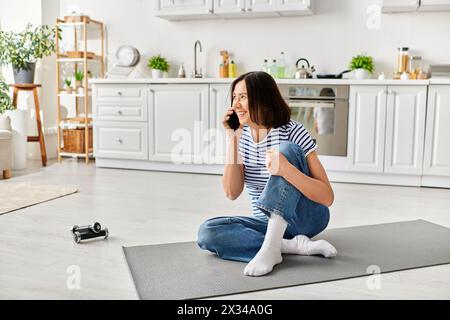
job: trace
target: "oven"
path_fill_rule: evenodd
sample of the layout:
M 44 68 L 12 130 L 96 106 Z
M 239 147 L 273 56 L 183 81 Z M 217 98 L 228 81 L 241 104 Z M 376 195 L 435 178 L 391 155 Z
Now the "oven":
M 318 145 L 317 154 L 324 156 L 334 156 L 347 157 L 347 152 L 348 119 L 349 105 L 349 86 L 343 85 L 306 85 L 296 84 L 292 85 L 284 84 L 280 84 L 279 87 L 281 93 L 291 110 L 291 119 L 303 124 L 310 134 L 312 138 Z

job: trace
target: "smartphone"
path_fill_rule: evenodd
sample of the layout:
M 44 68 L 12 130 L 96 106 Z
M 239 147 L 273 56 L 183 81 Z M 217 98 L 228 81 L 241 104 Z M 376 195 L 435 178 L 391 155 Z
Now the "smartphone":
M 234 130 L 237 130 L 239 128 L 240 124 L 239 119 L 235 111 L 233 109 L 233 113 L 229 116 L 231 117 L 227 120 L 228 125 Z

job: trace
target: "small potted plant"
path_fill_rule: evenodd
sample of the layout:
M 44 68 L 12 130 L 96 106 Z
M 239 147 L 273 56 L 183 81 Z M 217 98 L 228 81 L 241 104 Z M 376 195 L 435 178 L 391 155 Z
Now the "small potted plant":
M 8 85 L 4 82 L 2 78 L 0 76 L 0 114 L 4 113 L 8 110 L 14 110 L 14 107 L 12 103 L 11 98 L 9 94 L 9 89 Z
M 65 90 L 67 94 L 72 94 L 73 87 L 72 89 L 71 84 L 71 79 L 67 78 L 64 80 L 65 86 L 66 84 Z
M 152 77 L 155 78 L 162 78 L 163 72 L 168 72 L 170 68 L 170 66 L 168 62 L 165 58 L 160 55 L 158 55 L 150 58 L 148 62 L 148 67 L 152 69 Z
M 76 90 L 78 94 L 83 94 L 84 92 L 83 85 L 82 87 L 82 82 L 84 78 L 84 76 L 83 72 L 79 71 L 76 71 L 75 74 L 75 80 Z
M 358 79 L 365 79 L 369 78 L 369 74 L 372 74 L 374 70 L 374 65 L 373 58 L 370 56 L 362 54 L 360 54 L 353 57 L 349 65 L 349 67 L 355 74 L 355 78 Z
M 46 25 L 34 27 L 28 23 L 25 30 L 19 33 L 0 31 L 0 65 L 12 65 L 15 83 L 34 83 L 34 73 L 37 60 L 45 56 L 51 55 L 55 50 L 55 40 L 57 35 L 61 39 L 60 29 L 52 28 Z

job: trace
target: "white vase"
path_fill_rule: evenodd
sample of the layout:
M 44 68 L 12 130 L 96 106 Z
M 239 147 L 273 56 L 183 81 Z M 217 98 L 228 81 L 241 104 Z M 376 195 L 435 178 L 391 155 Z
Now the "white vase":
M 360 68 L 354 70 L 355 78 L 359 80 L 366 79 L 370 78 L 369 77 L 369 72 L 367 70 Z
M 152 69 L 152 78 L 157 79 L 162 78 L 163 74 L 162 70 L 154 69 Z
M 15 110 L 9 110 L 4 113 L 11 118 L 12 135 L 13 159 L 13 170 L 21 170 L 26 168 L 27 152 L 27 142 L 28 120 L 28 110 L 22 110 L 19 109 Z

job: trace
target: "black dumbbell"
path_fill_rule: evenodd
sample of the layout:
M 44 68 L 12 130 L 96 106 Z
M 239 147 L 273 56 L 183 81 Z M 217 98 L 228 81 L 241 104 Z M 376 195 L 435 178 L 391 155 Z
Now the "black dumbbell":
M 90 230 L 87 232 L 81 232 L 77 231 L 73 232 L 74 241 L 77 243 L 79 243 L 84 240 L 90 239 L 98 237 L 104 237 L 104 239 L 108 238 L 109 234 L 108 229 L 106 228 L 97 232 L 93 232 Z
M 77 232 L 82 233 L 92 232 L 93 233 L 97 233 L 101 231 L 101 226 L 99 222 L 95 222 L 91 225 L 89 225 L 78 227 L 80 226 L 75 225 L 72 227 L 71 232 L 73 233 Z

